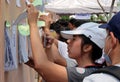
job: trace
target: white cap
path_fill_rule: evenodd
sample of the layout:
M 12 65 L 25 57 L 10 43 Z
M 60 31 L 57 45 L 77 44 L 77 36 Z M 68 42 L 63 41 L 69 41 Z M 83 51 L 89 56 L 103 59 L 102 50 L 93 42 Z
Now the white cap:
M 105 39 L 107 35 L 106 30 L 104 29 L 99 28 L 99 26 L 100 24 L 92 22 L 87 22 L 89 23 L 85 23 L 79 26 L 77 29 L 73 30 L 65 31 L 61 31 L 62 38 L 63 37 L 67 39 L 73 38 L 73 35 L 78 35 L 82 34 L 89 38 L 90 38 L 90 40 L 96 44 L 96 45 L 102 49 L 104 47 Z

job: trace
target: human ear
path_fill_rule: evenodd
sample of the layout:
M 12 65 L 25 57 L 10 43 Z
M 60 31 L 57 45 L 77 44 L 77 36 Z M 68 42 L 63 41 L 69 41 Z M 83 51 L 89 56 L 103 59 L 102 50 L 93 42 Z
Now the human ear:
M 83 50 L 84 52 L 88 52 L 92 50 L 92 46 L 93 45 L 88 44 L 84 45 Z
M 111 40 L 112 47 L 115 48 L 116 44 L 117 44 L 117 40 L 113 33 L 114 32 L 110 32 Z

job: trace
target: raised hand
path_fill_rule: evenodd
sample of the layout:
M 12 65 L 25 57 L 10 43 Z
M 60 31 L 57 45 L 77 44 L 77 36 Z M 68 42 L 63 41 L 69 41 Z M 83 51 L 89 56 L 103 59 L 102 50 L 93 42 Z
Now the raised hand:
M 36 24 L 37 24 L 38 17 L 39 13 L 37 9 L 31 4 L 27 6 L 28 19 L 28 21 L 29 25 Z

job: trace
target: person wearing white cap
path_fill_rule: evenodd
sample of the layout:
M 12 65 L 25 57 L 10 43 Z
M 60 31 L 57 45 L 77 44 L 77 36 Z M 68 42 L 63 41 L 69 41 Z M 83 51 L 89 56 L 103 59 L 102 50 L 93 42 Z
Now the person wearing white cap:
M 107 65 L 107 66 L 96 71 L 92 74 L 84 79 L 83 82 L 120 82 L 120 12 L 119 12 L 115 14 L 108 23 L 101 25 L 98 27 L 102 29 L 102 28 L 106 29 L 107 33 L 107 38 L 106 36 L 104 51 L 104 55 Z
M 47 58 L 47 54 L 46 54 L 42 44 L 41 39 L 39 36 L 39 32 L 37 26 L 37 22 L 38 12 L 34 7 L 33 5 L 29 5 L 27 10 L 28 14 L 28 22 L 30 26 L 30 36 L 32 48 L 33 56 L 33 63 L 32 67 L 46 80 L 44 81 L 51 82 L 82 82 L 83 78 L 86 76 L 88 76 L 92 72 L 102 67 L 101 66 L 101 65 L 95 63 L 95 60 L 101 57 L 102 53 L 102 49 L 104 45 L 104 41 L 107 33 L 106 34 L 106 30 L 98 28 L 99 24 L 91 22 L 83 24 L 81 26 L 74 30 L 70 31 L 62 31 L 61 33 L 65 38 L 69 39 L 68 42 L 68 47 L 69 57 L 73 58 L 77 61 L 78 65 L 75 67 L 66 67 L 56 64 L 52 62 Z M 48 44 L 50 41 L 49 39 Z M 53 53 L 55 53 L 54 51 Z

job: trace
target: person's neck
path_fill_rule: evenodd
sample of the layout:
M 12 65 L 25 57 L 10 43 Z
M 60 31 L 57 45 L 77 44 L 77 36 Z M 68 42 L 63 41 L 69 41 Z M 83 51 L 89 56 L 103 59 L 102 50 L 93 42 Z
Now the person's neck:
M 120 48 L 118 48 L 114 50 L 111 54 L 112 65 L 119 64 L 120 64 L 120 49 L 119 51 Z
M 78 67 L 84 67 L 96 65 L 92 62 L 93 61 L 88 58 L 81 58 L 76 60 L 78 64 Z

